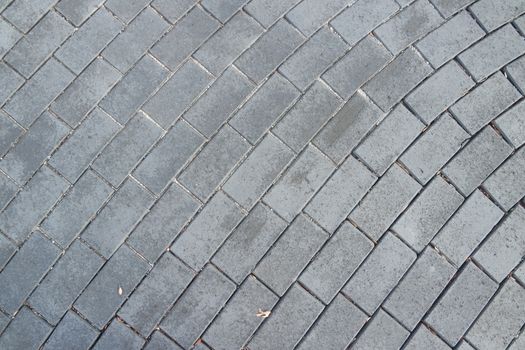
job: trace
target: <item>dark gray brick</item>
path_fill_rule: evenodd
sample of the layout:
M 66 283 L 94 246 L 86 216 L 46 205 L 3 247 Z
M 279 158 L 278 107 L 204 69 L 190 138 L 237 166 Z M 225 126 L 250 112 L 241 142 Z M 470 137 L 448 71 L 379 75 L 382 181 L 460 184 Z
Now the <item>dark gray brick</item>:
M 245 4 L 249 0 L 202 0 L 201 5 L 207 10 L 215 17 L 219 19 L 220 21 L 224 23 Z
M 10 23 L 6 21 L 2 18 L 0 18 L 0 58 L 11 49 L 22 36 L 22 34 L 13 27 Z
M 130 179 L 121 187 L 100 212 L 82 234 L 82 238 L 98 251 L 104 257 L 109 258 L 117 249 L 129 234 L 134 225 L 138 222 L 145 213 L 153 201 L 153 197 L 144 189 L 137 184 L 134 180 Z
M 150 268 L 146 261 L 142 259 L 129 248 L 125 245 L 122 245 L 103 267 L 76 301 L 74 307 L 94 325 L 100 329 L 102 329 L 139 283 Z M 123 293 L 118 293 L 120 289 Z
M 365 329 L 358 338 L 356 342 L 352 344 L 352 349 L 358 350 L 379 349 L 386 349 L 390 350 L 399 349 L 408 337 L 410 333 L 404 328 L 393 318 L 381 309 L 368 323 Z
M 226 239 L 235 226 L 240 222 L 244 215 L 236 204 L 221 192 L 218 192 L 208 203 L 196 218 L 178 238 L 171 247 L 171 251 L 189 265 L 196 270 L 200 270 L 212 256 Z
M 4 104 L 7 100 L 25 81 L 23 77 L 18 73 L 10 67 L 3 62 L 0 62 L 0 105 Z M 0 116 L 4 115 L 0 112 Z M 2 136 L 0 139 L 4 140 Z M 2 144 L 6 141 L 2 141 Z M 1 130 L 4 131 L 3 127 Z
M 143 8 L 147 6 L 150 0 L 109 0 L 105 2 L 105 6 L 113 13 L 125 23 L 129 23 L 133 18 L 139 14 Z
M 266 256 L 260 262 L 254 272 L 255 275 L 280 296 L 284 295 L 286 291 L 307 265 L 314 255 L 321 247 L 328 237 L 326 233 L 303 215 L 299 215 L 282 235 Z
M 7 203 L 12 199 L 18 190 L 18 188 L 16 184 L 3 173 L 0 172 L 0 209 L 4 208 Z
M 155 0 L 150 4 L 159 12 L 172 23 L 176 23 L 179 18 L 181 17 L 196 4 L 198 0 Z
M 3 268 L 6 263 L 7 263 L 9 259 L 15 252 L 17 248 L 16 245 L 3 235 L 0 235 L 0 268 Z M 3 327 L 0 327 L 0 333 L 2 328 Z M 3 315 L 0 312 L 0 316 Z
M 10 118 L 2 111 L 0 111 L 0 155 L 4 155 L 15 142 L 23 133 L 23 129 L 19 126 Z M 0 65 L 0 77 L 2 73 L 2 69 Z
M 320 27 L 352 1 L 348 0 L 327 0 L 320 2 L 316 0 L 303 0 L 286 14 L 286 18 L 306 36 L 310 36 Z
M 264 197 L 264 201 L 288 221 L 291 221 L 301 210 L 330 175 L 335 167 L 333 163 L 314 147 L 309 146 L 288 169 L 286 172 Z
M 118 186 L 124 180 L 126 176 L 136 165 L 144 155 L 152 146 L 157 139 L 161 136 L 162 130 L 143 114 L 140 111 L 113 139 L 110 144 L 106 146 L 102 152 L 93 164 L 93 168 L 108 180 L 112 185 Z
M 78 74 L 102 51 L 107 44 L 117 36 L 123 26 L 111 13 L 104 8 L 100 8 L 97 12 L 86 21 L 79 30 L 74 33 L 56 52 L 55 56 L 74 72 Z
M 14 319 L 8 326 L 0 338 L 0 348 L 7 350 L 32 349 L 38 349 L 42 344 L 53 329 L 43 320 L 37 316 L 28 308 L 24 306 Z
M 343 56 L 347 48 L 347 46 L 344 41 L 327 27 L 324 27 L 316 33 L 291 56 L 285 62 L 279 69 L 281 73 L 287 77 L 294 85 L 304 91 L 310 84 L 317 77 L 327 68 L 339 58 Z
M 194 272 L 171 254 L 166 253 L 159 260 L 148 275 L 117 314 L 143 336 L 149 335 L 160 320 L 162 316 L 190 283 L 194 276 Z
M 78 27 L 96 11 L 105 0 L 61 0 L 55 5 L 55 9 L 58 11 L 72 23 Z
M 33 227 L 38 224 L 48 211 L 58 200 L 67 189 L 68 185 L 66 181 L 45 166 L 44 165 L 10 203 L 0 215 L 0 229 L 11 238 L 18 242 L 22 242 L 30 233 Z
M 443 16 L 447 18 L 476 1 L 474 0 L 431 0 L 434 5 Z
M 185 348 L 189 348 L 199 337 L 200 335 L 211 322 L 235 290 L 235 284 L 229 280 L 219 271 L 211 265 L 207 265 L 191 284 L 175 304 L 168 315 L 161 324 L 161 328 L 166 332 Z
M 9 262 L 0 274 L 0 280 L 3 290 L 0 294 L 0 305 L 3 310 L 11 314 L 15 313 L 59 256 L 60 250 L 42 235 L 39 231 L 35 231 L 23 245 Z M 0 340 L 6 338 L 4 333 Z
M 145 342 L 144 340 L 131 329 L 117 319 L 114 319 L 99 339 L 93 348 L 95 350 L 140 350 Z
M 1 15 L 23 32 L 26 33 L 36 24 L 57 1 L 58 0 L 43 0 L 39 1 L 23 0 L 17 0 L 10 5 Z
M 29 304 L 40 314 L 52 324 L 57 324 L 68 309 L 73 303 L 104 263 L 104 260 L 89 248 L 79 241 L 75 241 L 72 245 L 60 259 L 49 273 L 34 291 L 29 299 Z
M 165 335 L 159 331 L 155 331 L 150 339 L 144 348 L 144 350 L 183 350 L 181 348 Z
M 512 81 L 514 81 L 519 88 L 522 93 L 525 93 L 525 56 L 523 56 L 506 66 L 506 71 Z M 521 31 L 525 31 L 525 22 L 523 25 L 523 30 Z M 525 21 L 525 16 L 524 19 Z
M 344 287 L 343 292 L 366 312 L 371 316 L 388 295 L 395 287 L 412 264 L 416 259 L 416 254 L 412 251 L 400 240 L 391 233 L 387 233 Z
M 483 0 L 471 6 L 471 10 L 472 12 L 485 28 L 491 31 L 500 26 L 510 21 L 514 18 L 525 12 L 525 4 L 519 0 L 510 0 L 503 2 L 496 2 Z
M 193 193 L 198 197 L 204 201 L 210 197 L 218 186 L 222 183 L 225 178 L 240 160 L 243 155 L 248 151 L 250 147 L 249 143 L 245 140 L 233 129 L 227 125 L 219 131 L 219 132 L 203 149 L 184 171 L 179 177 L 180 182 Z M 199 139 L 200 143 L 203 140 Z
M 417 350 L 422 349 L 445 350 L 450 350 L 451 348 L 443 341 L 425 326 L 421 325 L 414 333 L 412 337 L 404 348 L 404 350 Z
M 68 311 L 48 339 L 43 347 L 44 350 L 60 349 L 66 347 L 71 350 L 83 350 L 89 348 L 94 343 L 99 333 L 84 320 L 75 313 L 71 311 Z
M 495 123 L 498 128 L 511 142 L 516 149 L 524 144 L 525 144 L 525 102 L 523 101 L 517 104 L 508 111 L 506 112 L 495 121 Z

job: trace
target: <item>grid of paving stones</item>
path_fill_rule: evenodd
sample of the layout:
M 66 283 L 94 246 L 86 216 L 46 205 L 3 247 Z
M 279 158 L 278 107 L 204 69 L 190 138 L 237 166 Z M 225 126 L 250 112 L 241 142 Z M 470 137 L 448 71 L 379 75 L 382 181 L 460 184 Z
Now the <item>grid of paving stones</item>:
M 0 349 L 251 349 L 402 349 L 525 350 L 525 0 L 0 0 Z

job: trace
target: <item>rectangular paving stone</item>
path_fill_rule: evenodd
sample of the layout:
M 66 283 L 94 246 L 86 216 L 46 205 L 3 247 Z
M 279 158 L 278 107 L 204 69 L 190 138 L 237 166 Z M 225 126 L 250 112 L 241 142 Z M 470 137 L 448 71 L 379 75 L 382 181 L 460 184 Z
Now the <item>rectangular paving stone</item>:
M 291 147 L 295 152 L 299 152 L 317 132 L 326 121 L 334 114 L 341 104 L 340 98 L 332 92 L 322 82 L 316 81 L 292 108 L 278 123 L 273 130 L 273 133 Z
M 21 242 L 25 240 L 30 233 L 33 227 L 38 224 L 41 220 L 67 189 L 69 184 L 46 166 L 40 169 L 9 204 L 0 215 L 0 228 L 4 233 L 17 242 Z
M 24 130 L 10 118 L 4 112 L 0 111 L 0 155 L 4 155 L 11 147 L 23 133 Z M 0 67 L 0 69 L 0 75 L 2 72 Z
M 505 71 L 510 78 L 518 87 L 518 88 L 522 94 L 525 93 L 525 56 L 522 56 L 511 63 L 505 67 Z M 523 30 L 525 30 L 525 18 L 524 16 Z
M 46 350 L 59 349 L 65 347 L 71 347 L 74 349 L 85 349 L 90 347 L 94 342 L 98 336 L 98 332 L 84 320 L 72 311 L 68 311 L 47 340 L 42 349 Z
M 358 338 L 356 342 L 352 344 L 352 349 L 358 350 L 377 349 L 397 349 L 401 347 L 410 334 L 406 329 L 387 313 L 382 310 L 380 310 L 372 319 L 368 321 L 368 325 Z
M 97 350 L 108 350 L 120 348 L 134 350 L 140 350 L 146 341 L 138 335 L 131 329 L 124 324 L 119 319 L 114 319 L 106 330 L 102 334 L 92 349 Z
M 103 256 L 109 258 L 118 248 L 122 244 L 133 227 L 141 218 L 146 212 L 153 201 L 153 197 L 141 187 L 133 180 L 128 180 L 115 194 L 82 234 L 82 238 Z
M 278 297 L 260 282 L 251 275 L 243 283 L 233 296 L 228 302 L 225 307 L 205 333 L 203 339 L 207 344 L 216 349 L 240 349 L 257 328 L 263 322 L 263 318 L 256 316 L 258 310 L 271 310 L 278 301 Z
M 110 186 L 91 171 L 89 169 L 76 183 L 47 217 L 44 221 L 41 226 L 49 236 L 63 247 L 67 247 L 73 241 L 89 222 L 113 191 Z
M 145 337 L 149 335 L 160 320 L 162 316 L 190 283 L 194 276 L 194 272 L 171 254 L 166 252 L 159 260 L 148 275 L 119 311 L 118 315 L 123 319 L 138 332 Z
M 5 206 L 14 196 L 18 190 L 18 186 L 10 179 L 3 173 L 0 172 L 0 209 L 5 207 Z
M 189 348 L 199 337 L 229 298 L 235 292 L 235 284 L 228 279 L 221 272 L 211 265 L 207 265 L 190 285 L 178 300 L 165 319 L 161 322 L 161 328 L 169 335 L 185 348 Z
M 482 40 L 458 56 L 459 59 L 466 68 L 478 82 L 487 77 L 525 52 L 525 43 L 519 33 L 513 28 L 510 23 Z
M 46 322 L 37 316 L 28 308 L 24 307 L 17 315 L 5 330 L 0 340 L 0 347 L 3 349 L 38 349 L 53 330 Z
M 418 53 L 411 47 L 399 55 L 381 71 L 368 82 L 364 85 L 363 90 L 384 112 L 390 109 L 415 87 L 428 75 L 432 73 L 432 69 Z
M 392 56 L 384 46 L 371 36 L 367 36 L 358 43 L 344 56 L 323 74 L 323 79 L 340 95 L 344 98 L 350 97 L 359 88 L 389 62 Z
M 412 337 L 404 348 L 406 350 L 430 349 L 439 350 L 450 350 L 451 348 L 442 340 L 431 331 L 425 326 L 421 325 L 414 333 Z
M 213 74 L 217 76 L 227 67 L 246 49 L 251 46 L 262 33 L 263 29 L 254 19 L 242 12 L 239 12 L 233 17 L 195 52 L 194 57 Z
M 0 105 L 3 105 L 7 100 L 25 81 L 23 77 L 17 72 L 3 62 L 0 62 Z M 1 141 L 2 145 L 6 141 Z M 3 115 L 3 111 L 2 113 L 0 115 Z
M 3 268 L 5 264 L 6 264 L 17 249 L 17 246 L 10 240 L 5 236 L 4 235 L 0 235 L 0 268 Z M 0 330 L 4 328 L 1 326 L 2 322 L 0 322 Z M 2 315 L 4 314 L 0 314 L 0 319 Z
M 264 197 L 264 202 L 266 203 L 286 220 L 291 221 L 301 210 L 330 175 L 335 167 L 332 162 L 314 147 L 309 146 L 288 169 L 286 172 Z
M 39 231 L 35 231 L 23 245 L 5 267 L 0 274 L 0 280 L 3 290 L 0 294 L 0 307 L 6 312 L 12 315 L 15 313 L 60 255 L 61 251 L 41 234 Z M 5 335 L 0 339 L 5 338 Z
M 509 22 L 514 18 L 525 12 L 525 4 L 519 0 L 511 0 L 503 2 L 495 2 L 483 0 L 471 6 L 471 11 L 481 23 L 489 32 L 504 24 Z
M 252 83 L 241 73 L 233 67 L 229 67 L 211 86 L 184 115 L 185 119 L 198 130 L 207 137 L 212 136 L 228 118 L 241 103 L 250 94 L 254 87 Z
M 416 44 L 416 46 L 426 59 L 435 67 L 439 67 L 451 59 L 485 35 L 485 33 L 482 29 L 470 15 L 467 11 L 463 11 L 450 19 L 441 26 L 430 33 Z M 447 4 L 452 2 L 444 0 L 440 1 Z M 433 1 L 437 5 L 438 1 Z
M 3 331 L 6 327 L 10 321 L 11 319 L 11 318 L 7 316 L 3 313 L 0 313 L 0 331 Z
M 133 174 L 137 180 L 143 184 L 154 193 L 158 194 L 168 185 L 171 180 L 189 161 L 204 141 L 204 138 L 199 134 L 184 121 L 179 121 L 161 140 L 140 164 Z
M 151 262 L 156 261 L 160 256 L 169 246 L 179 232 L 196 212 L 201 204 L 178 185 L 173 183 L 134 230 L 127 240 L 128 244 L 139 253 Z
M 524 333 L 522 332 L 520 336 L 516 339 L 508 349 L 511 350 L 518 350 L 524 347 L 525 345 L 525 336 L 523 335 Z
M 215 17 L 224 23 L 245 4 L 249 0 L 201 0 L 201 5 L 207 10 Z
M 439 250 L 459 267 L 463 262 L 483 240 L 502 217 L 504 213 L 494 204 L 480 191 L 476 190 L 465 202 L 432 241 L 437 246 Z
M 230 233 L 244 217 L 244 214 L 237 205 L 222 192 L 218 192 L 208 203 L 199 214 L 173 244 L 170 249 L 173 253 L 195 270 L 200 270 L 218 249 L 226 239 Z
M 24 33 L 27 33 L 46 13 L 58 0 L 42 0 L 37 2 L 29 0 L 17 0 L 3 11 L 2 16 Z
M 466 7 L 472 3 L 476 0 L 432 0 L 433 4 L 442 15 L 446 18 L 448 18 L 457 12 Z
M 324 27 L 316 33 L 307 41 L 291 56 L 282 64 L 279 70 L 286 77 L 297 87 L 303 91 L 334 62 L 345 54 L 347 48 L 347 44 L 327 27 Z
M 509 156 L 512 151 L 512 147 L 505 142 L 503 138 L 498 135 L 496 131 L 489 126 L 484 129 L 471 140 L 446 166 L 442 171 L 464 195 L 469 195 L 477 187 Z
M 426 187 L 422 192 L 399 218 L 393 225 L 393 230 L 417 252 L 421 252 L 453 214 L 463 201 L 463 197 L 455 189 L 452 185 L 447 183 L 441 176 L 436 176 Z
M 413 330 L 424 315 L 441 293 L 452 277 L 456 273 L 456 268 L 449 263 L 432 248 L 429 247 L 421 254 L 402 280 L 390 294 L 383 307 L 408 329 Z
M 367 314 L 372 315 L 389 294 L 395 287 L 412 264 L 416 259 L 416 254 L 404 243 L 391 233 L 387 233 L 364 262 L 353 275 L 343 289 L 343 293 L 363 309 Z
M 340 167 L 314 197 L 306 207 L 305 212 L 331 234 L 348 215 L 351 211 L 366 194 L 373 184 L 378 178 L 363 165 L 353 157 L 349 157 Z
M 129 23 L 133 18 L 139 14 L 143 8 L 147 6 L 150 1 L 148 0 L 109 0 L 104 4 L 107 8 L 125 23 Z
M 272 313 L 268 320 L 262 325 L 247 345 L 248 348 L 253 350 L 264 349 L 293 349 L 294 347 L 314 322 L 323 309 L 323 305 L 316 299 L 298 284 L 295 284 L 288 292 L 280 302 Z
M 0 20 L 0 57 L 1 57 L 10 50 L 23 35 L 8 22 L 2 18 Z
M 72 23 L 77 27 L 80 27 L 84 21 L 90 17 L 102 4 L 105 0 L 61 0 L 55 5 L 55 9 L 63 15 L 66 19 Z
M 319 28 L 336 14 L 352 1 L 346 0 L 326 0 L 322 2 L 315 0 L 303 0 L 286 14 L 286 18 L 306 36 L 310 36 Z
M 189 60 L 177 70 L 177 71 L 146 103 L 142 108 L 143 111 L 165 129 L 167 130 L 181 115 L 190 106 L 212 81 L 212 76 L 192 60 Z
M 110 42 L 118 35 L 122 28 L 122 24 L 108 11 L 104 8 L 100 8 L 55 52 L 55 56 L 68 67 L 77 74 L 81 73 L 84 69 L 106 46 Z
M 112 257 L 107 262 L 76 301 L 74 307 L 94 325 L 101 330 L 110 320 L 126 299 L 140 282 L 145 274 L 149 271 L 150 267 L 145 260 L 141 258 L 129 248 L 123 244 Z M 119 294 L 119 287 L 123 291 Z
M 36 120 L 49 105 L 66 87 L 74 79 L 74 75 L 63 65 L 54 58 L 51 58 L 13 95 L 3 108 L 8 113 L 18 122 L 23 126 L 27 127 Z
M 183 349 L 176 344 L 169 338 L 165 335 L 159 331 L 155 331 L 148 341 L 143 349 L 146 350 L 181 350 Z
M 521 101 L 499 117 L 495 122 L 497 127 L 513 145 L 517 149 L 525 143 L 525 102 Z
M 269 252 L 261 261 L 255 269 L 254 274 L 260 279 L 278 295 L 283 296 L 287 290 L 294 281 L 327 239 L 328 235 L 321 229 L 303 215 L 299 215 L 282 235 Z
M 182 184 L 203 201 L 207 200 L 240 160 L 243 155 L 248 151 L 250 147 L 249 143 L 245 140 L 233 129 L 227 124 L 209 143 L 205 145 L 202 151 L 195 157 L 187 168 L 179 175 L 179 180 Z M 198 141 L 203 142 L 200 138 Z
M 113 185 L 117 186 L 124 180 L 127 175 L 136 165 L 144 155 L 152 146 L 162 133 L 162 129 L 157 126 L 142 113 L 140 111 L 112 140 L 103 150 L 93 164 L 92 167 Z
M 469 134 L 447 113 L 444 113 L 441 117 L 426 130 L 410 147 L 399 159 L 411 172 L 415 177 L 423 183 L 427 183 L 434 175 L 438 171 L 446 164 L 469 138 Z
M 260 23 L 266 28 L 270 27 L 277 19 L 281 17 L 290 10 L 293 6 L 297 4 L 301 0 L 251 0 L 245 7 L 246 12 L 256 19 Z
M 56 325 L 66 312 L 104 263 L 104 259 L 99 256 L 89 248 L 79 241 L 75 241 L 46 276 L 29 298 L 29 304 L 50 323 Z
M 481 270 L 470 262 L 461 272 L 426 318 L 426 322 L 452 346 L 456 345 L 484 307 L 498 288 L 498 285 L 492 280 Z

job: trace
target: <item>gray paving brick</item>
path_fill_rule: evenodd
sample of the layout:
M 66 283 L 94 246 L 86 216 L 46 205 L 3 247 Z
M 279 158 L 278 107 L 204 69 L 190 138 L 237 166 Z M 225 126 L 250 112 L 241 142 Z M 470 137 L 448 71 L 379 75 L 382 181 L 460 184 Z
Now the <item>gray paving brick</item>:
M 188 14 L 179 21 L 175 25 L 151 50 L 152 54 L 171 69 L 175 69 L 213 33 L 219 28 L 219 23 L 199 7 L 194 7 Z
M 11 319 L 3 313 L 0 313 L 0 332 L 2 332 L 6 327 Z
M 299 215 L 282 235 L 266 256 L 261 261 L 255 269 L 254 274 L 259 278 L 277 294 L 282 296 L 307 265 L 314 255 L 321 247 L 328 237 L 326 233 L 303 215 Z
M 67 182 L 50 170 L 50 169 L 44 165 L 10 203 L 0 215 L 0 229 L 11 238 L 18 242 L 22 242 L 30 233 L 33 227 L 38 224 L 48 211 L 58 200 L 62 194 L 66 191 L 68 186 Z
M 518 86 L 522 94 L 525 93 L 525 56 L 523 56 L 506 66 L 506 71 L 511 80 Z M 525 22 L 524 27 L 523 31 L 525 31 Z
M 286 18 L 306 36 L 310 36 L 319 28 L 352 1 L 348 0 L 328 0 L 321 2 L 314 0 L 303 0 L 286 14 Z
M 38 349 L 48 336 L 52 329 L 46 322 L 37 316 L 26 307 L 24 307 L 17 315 L 5 330 L 0 340 L 0 347 L 7 350 L 28 349 Z
M 148 7 L 142 12 L 127 26 L 125 30 L 112 41 L 102 52 L 102 56 L 108 60 L 114 66 L 122 72 L 129 70 L 139 59 L 160 37 L 168 28 L 169 24 L 152 8 Z
M 505 142 L 491 127 L 486 127 L 469 142 L 447 165 L 442 171 L 459 189 L 465 195 L 469 195 L 477 187 L 509 156 L 512 151 L 512 147 Z
M 161 136 L 162 130 L 157 126 L 142 113 L 139 112 L 112 140 L 104 149 L 93 164 L 93 168 L 103 176 L 111 183 L 116 186 L 120 184 L 125 178 L 128 173 L 132 170 L 144 155 L 152 146 L 157 139 Z
M 0 295 L 0 305 L 3 310 L 11 314 L 15 313 L 59 256 L 60 250 L 42 235 L 39 231 L 35 231 L 23 245 L 9 262 L 0 274 L 0 281 L 4 289 Z M 5 338 L 5 334 L 0 340 Z
M 344 98 L 350 97 L 360 87 L 374 75 L 384 67 L 392 57 L 388 50 L 383 46 L 373 36 L 367 36 L 358 43 L 341 59 L 332 66 L 322 77 L 334 90 Z
M 471 11 L 487 30 L 491 31 L 508 22 L 514 18 L 525 12 L 525 4 L 519 0 L 511 0 L 503 2 L 496 2 L 483 0 L 471 5 Z
M 249 277 L 243 283 L 233 296 L 228 302 L 224 309 L 214 321 L 203 336 L 205 342 L 215 349 L 240 349 L 245 342 L 254 332 L 264 319 L 256 315 L 259 310 L 267 311 L 272 309 L 279 299 L 267 288 L 261 283 L 253 277 Z
M 291 221 L 295 215 L 301 211 L 308 201 L 312 198 L 314 194 L 322 185 L 335 168 L 332 162 L 325 158 L 323 154 L 313 147 L 309 146 L 288 169 L 286 172 L 264 197 L 264 201 L 288 221 Z
M 209 202 L 199 214 L 196 218 L 178 238 L 171 247 L 171 251 L 194 269 L 200 270 L 212 256 L 226 239 L 230 233 L 242 219 L 244 215 L 236 204 L 221 192 L 218 192 Z
M 23 129 L 19 126 L 11 119 L 4 113 L 0 110 L 0 155 L 4 155 L 9 149 L 23 133 Z M 2 73 L 1 65 L 0 68 L 0 77 Z
M 299 91 L 289 81 L 282 77 L 279 73 L 275 73 L 259 88 L 231 119 L 229 123 L 253 144 L 257 142 L 270 127 L 299 96 Z
M 506 348 L 518 333 L 525 321 L 525 289 L 512 279 L 508 279 L 491 302 L 466 335 L 466 339 L 475 347 L 481 349 L 491 349 Z
M 23 77 L 10 67 L 3 62 L 0 62 L 0 105 L 4 104 L 11 95 L 22 85 L 24 81 Z M 2 143 L 6 141 L 2 141 Z M 3 113 L 0 114 L 3 115 Z
M 405 276 L 389 296 L 384 305 L 385 309 L 410 330 L 414 329 L 419 321 L 438 297 L 457 270 L 432 248 L 429 247 L 421 254 Z
M 154 0 L 151 4 L 154 8 L 172 23 L 175 23 L 185 14 L 196 4 L 198 0 Z
M 324 228 L 329 232 L 334 232 L 339 225 L 348 215 L 372 186 L 376 180 L 376 176 L 372 173 L 363 165 L 353 157 L 349 157 L 340 167 L 315 196 L 305 208 L 305 212 L 318 222 Z
M 439 67 L 448 61 L 485 35 L 485 33 L 467 11 L 463 11 L 458 14 L 430 33 L 416 44 L 416 46 L 427 60 L 435 67 Z M 444 3 L 453 3 L 447 0 L 443 0 Z
M 197 340 L 195 344 L 191 349 L 192 350 L 211 350 L 206 344 L 199 339 L 200 340 Z
M 279 71 L 284 75 L 296 86 L 304 91 L 314 79 L 323 73 L 331 64 L 344 55 L 348 45 L 336 34 L 332 32 L 329 28 L 325 26 L 315 34 L 281 65 Z
M 356 350 L 379 349 L 390 350 L 399 349 L 408 337 L 410 333 L 405 329 L 393 318 L 382 310 L 380 310 L 368 323 L 368 324 L 355 343 L 353 343 L 352 348 Z
M 250 147 L 249 143 L 245 140 L 233 129 L 227 125 L 219 131 L 219 132 L 203 149 L 184 171 L 179 177 L 179 181 L 187 188 L 198 197 L 204 201 L 208 199 L 240 160 L 243 155 L 248 151 Z
M 257 201 L 262 196 L 293 158 L 295 156 L 292 150 L 273 135 L 269 133 L 254 150 L 235 171 L 225 184 L 223 188 L 233 199 L 244 207 L 250 209 Z
M 3 173 L 0 173 L 0 209 L 5 207 L 6 204 L 13 198 L 16 193 L 18 189 L 17 185 Z
M 75 313 L 71 311 L 68 311 L 46 342 L 43 347 L 44 350 L 60 349 L 66 347 L 72 350 L 80 350 L 89 348 L 94 343 L 99 333 L 94 329 L 84 320 Z
M 445 18 L 449 18 L 454 14 L 458 12 L 472 3 L 476 0 L 430 0 L 437 9 Z
M 55 52 L 55 56 L 74 72 L 78 74 L 102 51 L 107 44 L 116 37 L 122 28 L 122 24 L 108 11 L 104 8 L 100 8 L 97 12 L 86 21 L 79 30 L 78 30 Z
M 82 238 L 102 255 L 108 259 L 114 253 L 129 234 L 134 225 L 138 222 L 145 213 L 153 201 L 153 197 L 141 187 L 133 180 L 128 180 L 115 194 L 86 229 L 82 233 Z
M 37 2 L 29 0 L 17 0 L 4 10 L 1 15 L 23 32 L 26 33 L 36 24 L 57 1 L 58 0 L 42 0 Z
M 155 331 L 150 339 L 144 348 L 144 350 L 183 350 L 181 348 L 165 335 L 159 331 Z
M 298 284 L 295 284 L 288 292 L 280 302 L 272 313 L 268 320 L 260 327 L 258 331 L 248 344 L 247 347 L 252 350 L 265 349 L 293 349 L 294 347 L 323 310 L 323 305 Z
M 473 347 L 464 340 L 463 339 L 457 349 L 458 350 L 476 350 Z
M 77 27 L 81 26 L 83 22 L 91 16 L 102 4 L 105 0 L 61 0 L 55 5 L 55 9 L 62 14 L 66 19 L 72 23 Z
M 511 109 L 500 116 L 495 122 L 495 123 L 499 130 L 504 134 L 507 139 L 509 139 L 515 148 L 518 148 L 524 144 L 525 144 L 525 102 L 522 101 L 515 105 Z
M 511 350 L 518 350 L 524 347 L 525 347 L 525 337 L 524 335 L 525 333 L 522 332 L 520 336 L 516 339 L 508 349 Z
M 221 272 L 211 265 L 207 265 L 190 285 L 179 299 L 161 324 L 161 328 L 166 332 L 185 348 L 189 348 L 199 337 L 200 335 L 211 322 L 235 290 L 235 284 L 226 278 Z
M 131 234 L 127 240 L 128 244 L 143 256 L 151 262 L 154 262 L 170 244 L 183 227 L 196 212 L 200 204 L 177 184 L 172 184 L 137 227 Z
M 414 49 L 410 47 L 398 56 L 366 84 L 364 85 L 363 90 L 383 111 L 387 111 L 391 108 L 424 79 L 428 75 L 432 73 L 432 69 Z
M 4 58 L 6 62 L 27 78 L 34 73 L 37 69 L 59 46 L 73 31 L 74 27 L 54 11 L 50 11 L 35 27 L 14 46 Z
M 384 237 L 370 254 L 366 260 L 357 270 L 350 279 L 342 291 L 366 312 L 371 315 L 379 306 L 393 289 L 416 259 L 416 254 L 412 251 L 400 240 L 391 233 L 387 233 Z
M 291 147 L 294 151 L 299 152 L 317 132 L 322 126 L 336 111 L 342 103 L 339 97 L 329 90 L 329 88 L 321 82 L 316 81 L 293 107 L 279 122 L 273 130 L 274 134 Z
M 71 190 L 52 211 L 42 223 L 42 227 L 48 235 L 64 247 L 68 246 L 78 235 L 88 223 L 112 192 L 111 188 L 91 171 L 87 171 L 77 182 Z
M 395 163 L 374 186 L 357 207 L 350 213 L 349 218 L 353 221 L 366 233 L 374 240 L 378 240 L 393 222 L 398 215 L 405 209 L 420 189 L 422 187 Z
M 152 98 L 151 97 L 141 109 L 165 129 L 168 129 L 196 99 L 212 81 L 212 76 L 193 61 L 190 60 L 182 66 L 178 70 L 159 90 Z
M 22 34 L 13 27 L 10 23 L 6 21 L 2 18 L 0 18 L 0 58 L 11 49 L 22 36 Z
M 101 330 L 139 283 L 150 268 L 146 261 L 142 259 L 129 248 L 125 245 L 122 245 L 103 267 L 76 301 L 74 307 L 94 325 Z M 120 289 L 123 293 L 118 293 Z
M 89 248 L 79 241 L 75 241 L 72 245 L 60 259 L 53 268 L 46 276 L 29 298 L 29 304 L 41 315 L 52 324 L 57 324 L 68 309 L 73 303 L 104 263 L 104 260 Z
M 445 255 L 459 267 L 463 262 L 481 242 L 488 234 L 503 215 L 502 211 L 477 189 L 464 203 L 433 240 L 434 243 L 439 249 Z
M 224 23 L 242 7 L 248 0 L 204 0 L 200 2 L 204 8 L 210 12 L 213 16 L 217 18 L 223 23 Z
M 3 268 L 6 263 L 7 263 L 9 259 L 15 252 L 17 248 L 16 245 L 3 235 L 0 235 L 0 268 Z M 0 325 L 0 333 L 2 328 Z M 0 314 L 1 317 L 4 314 Z
M 314 139 L 313 143 L 336 162 L 340 163 L 363 138 L 372 127 L 384 116 L 380 109 L 375 105 L 361 93 L 355 93 L 327 124 L 323 128 Z
M 143 339 L 124 324 L 117 319 L 114 319 L 93 347 L 94 350 L 137 350 L 141 349 L 145 342 Z
M 422 325 L 417 329 L 412 337 L 404 348 L 406 350 L 430 349 L 437 350 L 450 350 L 451 348 L 442 340 L 426 327 Z
M 0 11 L 2 11 L 14 0 L 0 0 Z
M 283 19 L 281 19 L 265 33 L 247 50 L 236 60 L 235 65 L 243 72 L 255 82 L 259 82 L 269 75 L 273 71 L 304 41 L 304 37 L 293 26 Z
M 147 6 L 150 0 L 109 0 L 105 2 L 105 6 L 113 13 L 124 22 L 128 23 L 139 14 L 143 8 Z
M 184 290 L 190 283 L 194 276 L 194 272 L 171 254 L 167 253 L 162 256 L 148 275 L 131 296 L 117 314 L 143 336 L 149 335 L 160 320 L 165 311 L 170 308 L 174 301 L 182 294 Z
M 241 103 L 250 94 L 254 87 L 252 83 L 241 73 L 236 68 L 228 68 L 221 77 L 216 80 L 211 86 L 183 116 L 186 120 L 207 137 L 212 136 L 228 118 Z
M 516 278 L 523 283 L 525 280 L 525 263 L 522 263 L 518 269 L 514 272 L 514 277 Z

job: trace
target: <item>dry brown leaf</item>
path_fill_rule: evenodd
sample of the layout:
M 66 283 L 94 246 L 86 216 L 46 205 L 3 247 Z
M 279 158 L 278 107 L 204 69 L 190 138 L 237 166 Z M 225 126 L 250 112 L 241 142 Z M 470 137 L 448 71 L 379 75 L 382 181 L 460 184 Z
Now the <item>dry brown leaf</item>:
M 258 317 L 266 318 L 270 316 L 271 312 L 272 311 L 264 311 L 261 309 L 260 308 L 256 314 L 257 318 Z

